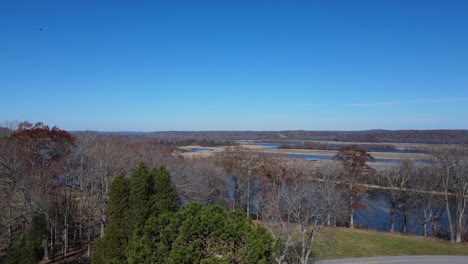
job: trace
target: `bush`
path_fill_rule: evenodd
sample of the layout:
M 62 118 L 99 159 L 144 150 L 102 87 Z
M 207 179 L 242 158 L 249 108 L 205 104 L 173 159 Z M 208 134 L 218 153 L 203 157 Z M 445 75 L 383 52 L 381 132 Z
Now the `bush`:
M 254 225 L 242 212 L 227 212 L 223 207 L 214 205 L 204 206 L 197 203 L 190 203 L 175 213 L 166 213 L 159 216 L 149 218 L 145 226 L 136 231 L 127 250 L 127 259 L 129 263 L 272 263 L 272 238 L 263 227 Z

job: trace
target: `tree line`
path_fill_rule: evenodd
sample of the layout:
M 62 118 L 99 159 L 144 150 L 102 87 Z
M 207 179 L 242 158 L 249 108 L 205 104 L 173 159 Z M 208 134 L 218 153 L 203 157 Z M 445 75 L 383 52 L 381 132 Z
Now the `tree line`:
M 438 144 L 468 144 L 468 130 L 376 130 L 354 131 L 317 131 L 295 130 L 289 130 L 287 131 L 173 131 L 151 132 L 108 132 L 103 134 L 124 137 L 131 141 L 152 140 L 169 140 L 176 139 L 178 140 L 191 139 L 201 140 L 206 139 L 213 141 L 262 140 L 277 142 L 281 140 L 305 140 L 328 141 L 357 142 L 363 143 L 367 142 L 374 143 L 415 143 Z
M 25 122 L 12 125 L 11 129 L 2 130 L 0 137 L 0 241 L 1 256 L 11 256 L 18 252 L 21 257 L 31 256 L 23 263 L 32 263 L 38 256 L 54 261 L 80 256 L 85 262 L 91 256 L 95 239 L 103 237 L 108 223 L 107 211 L 109 198 L 109 188 L 112 181 L 118 174 L 129 175 L 140 161 L 152 167 L 163 165 L 171 172 L 173 184 L 177 187 L 177 196 L 180 204 L 185 204 L 191 201 L 197 201 L 205 204 L 209 201 L 222 203 L 226 191 L 224 184 L 224 173 L 210 160 L 198 160 L 188 161 L 151 141 L 132 143 L 116 136 L 104 136 L 93 133 L 81 133 L 76 136 L 56 127 L 51 128 L 41 123 L 32 124 Z M 32 235 L 40 242 L 41 248 L 29 247 L 30 254 L 25 254 L 24 249 L 31 246 Z

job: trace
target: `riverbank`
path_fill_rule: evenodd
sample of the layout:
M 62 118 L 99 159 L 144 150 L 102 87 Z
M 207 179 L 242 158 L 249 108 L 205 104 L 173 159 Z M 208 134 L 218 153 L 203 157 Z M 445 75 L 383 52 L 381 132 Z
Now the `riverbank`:
M 297 158 L 301 158 L 313 160 L 329 160 L 339 151 L 327 150 L 290 149 L 280 149 L 262 145 L 252 145 L 242 145 L 242 147 L 255 152 L 270 154 L 283 155 Z M 385 167 L 398 165 L 402 160 L 406 159 L 414 161 L 416 164 L 421 163 L 431 159 L 431 155 L 418 153 L 406 153 L 384 152 L 369 152 L 374 158 L 376 161 L 369 163 L 376 167 Z M 224 151 L 226 147 L 222 146 L 214 147 L 203 147 L 195 145 L 185 146 L 179 147 L 182 156 L 191 158 L 198 157 L 204 157 Z

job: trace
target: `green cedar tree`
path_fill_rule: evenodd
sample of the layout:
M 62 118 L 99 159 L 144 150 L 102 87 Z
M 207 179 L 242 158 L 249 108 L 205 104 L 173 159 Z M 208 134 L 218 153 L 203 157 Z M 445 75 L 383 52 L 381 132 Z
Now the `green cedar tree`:
M 157 169 L 153 169 L 151 173 L 154 180 L 154 193 L 151 198 L 151 215 L 156 216 L 163 213 L 175 211 L 177 204 L 177 197 L 176 190 L 171 181 L 171 176 L 168 170 L 163 166 L 161 166 Z
M 151 197 L 154 193 L 154 182 L 153 177 L 151 177 L 145 164 L 141 162 L 137 165 L 136 170 L 132 173 L 129 179 L 129 209 L 127 217 L 127 220 L 132 232 L 136 227 L 143 226 L 145 222 L 149 216 L 150 212 L 150 203 Z
M 24 234 L 13 241 L 12 245 L 7 249 L 7 253 L 3 263 L 8 264 L 24 264 L 37 263 L 43 256 L 42 240 L 47 238 L 48 233 L 47 230 L 47 223 L 45 217 L 41 215 L 35 215 L 32 220 L 31 224 Z
M 126 220 L 127 212 L 129 208 L 129 193 L 128 180 L 123 175 L 119 175 L 111 182 L 109 189 L 109 204 L 107 210 L 107 217 L 108 223 L 105 229 L 104 236 L 103 238 L 96 241 L 96 250 L 92 257 L 92 263 L 122 263 L 125 259 L 124 250 L 128 242 L 130 234 L 130 229 Z

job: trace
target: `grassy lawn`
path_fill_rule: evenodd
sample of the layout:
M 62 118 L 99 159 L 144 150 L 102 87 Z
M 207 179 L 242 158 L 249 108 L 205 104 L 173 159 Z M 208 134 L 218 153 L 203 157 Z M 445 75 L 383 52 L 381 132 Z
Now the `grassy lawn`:
M 362 230 L 353 230 L 342 228 L 335 228 L 325 231 L 326 235 L 322 235 L 318 251 L 322 252 L 321 259 L 329 259 L 359 257 L 387 256 L 410 255 L 468 255 L 468 245 L 454 245 L 449 242 L 436 239 L 413 236 L 406 236 L 395 234 Z

